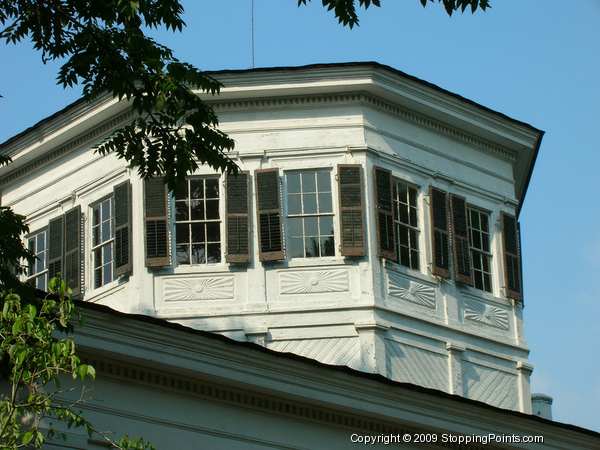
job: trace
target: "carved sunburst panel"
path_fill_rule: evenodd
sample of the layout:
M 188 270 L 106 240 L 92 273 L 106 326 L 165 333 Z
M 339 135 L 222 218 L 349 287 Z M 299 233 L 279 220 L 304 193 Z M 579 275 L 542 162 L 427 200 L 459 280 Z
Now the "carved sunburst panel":
M 231 276 L 223 276 L 219 277 L 195 277 L 171 279 L 165 280 L 163 284 L 163 298 L 165 302 L 172 301 L 212 300 L 221 299 L 231 300 L 234 299 L 234 278 Z
M 470 299 L 467 299 L 465 306 L 464 318 L 469 320 L 478 323 L 505 330 L 508 330 L 509 326 L 508 311 L 502 307 L 496 306 Z
M 319 271 L 287 272 L 280 274 L 280 282 L 281 294 L 306 294 L 336 292 L 345 292 L 349 291 L 349 279 L 347 270 L 321 270 Z
M 392 297 L 404 300 L 430 308 L 435 309 L 436 305 L 435 290 L 434 288 L 425 285 L 392 273 L 388 273 L 388 295 Z

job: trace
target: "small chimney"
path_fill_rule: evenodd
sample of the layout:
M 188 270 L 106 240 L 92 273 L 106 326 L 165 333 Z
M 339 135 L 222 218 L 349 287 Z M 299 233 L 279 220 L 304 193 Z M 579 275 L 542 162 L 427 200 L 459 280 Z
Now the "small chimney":
M 538 393 L 533 393 L 532 396 L 532 414 L 541 417 L 545 419 L 552 420 L 552 408 L 551 406 L 553 401 L 552 397 L 544 394 Z

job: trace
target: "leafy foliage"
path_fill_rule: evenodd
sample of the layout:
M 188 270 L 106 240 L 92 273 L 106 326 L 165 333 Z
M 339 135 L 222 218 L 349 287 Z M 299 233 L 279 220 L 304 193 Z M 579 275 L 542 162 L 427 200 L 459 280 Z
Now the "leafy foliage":
M 78 0 L 50 0 L 41 2 L 29 0 L 0 0 L 0 38 L 8 43 L 17 43 L 28 37 L 32 40 L 34 48 L 41 51 L 43 61 L 67 58 L 58 75 L 58 82 L 64 86 L 83 85 L 84 98 L 91 101 L 106 92 L 115 97 L 128 100 L 134 110 L 139 116 L 128 125 L 118 130 L 97 148 L 100 153 L 114 152 L 137 168 L 141 177 L 164 174 L 170 189 L 176 190 L 188 173 L 192 172 L 201 164 L 207 164 L 217 170 L 236 172 L 238 167 L 225 153 L 234 147 L 234 141 L 218 129 L 218 119 L 211 107 L 201 100 L 194 90 L 218 94 L 221 84 L 192 65 L 178 61 L 170 49 L 157 43 L 143 33 L 143 29 L 163 27 L 179 32 L 185 24 L 181 17 L 183 9 L 178 0 L 110 0 L 90 2 Z
M 335 16 L 342 25 L 351 28 L 359 24 L 359 20 L 356 10 L 356 0 L 322 0 L 322 4 L 329 11 L 333 10 Z M 447 13 L 451 16 L 453 12 L 460 9 L 463 13 L 469 6 L 473 14 L 478 8 L 484 10 L 491 7 L 488 0 L 437 0 L 439 4 L 442 3 Z M 381 7 L 380 0 L 358 0 L 358 5 L 366 10 L 372 5 L 377 7 Z M 424 8 L 428 2 L 434 3 L 436 0 L 419 0 Z M 298 6 L 307 4 L 307 0 L 298 0 Z
M 3 371 L 2 376 L 10 383 L 10 391 L 0 399 L 0 448 L 40 448 L 48 438 L 66 438 L 65 434 L 52 428 L 52 419 L 66 423 L 68 428 L 83 427 L 90 437 L 97 431 L 83 416 L 81 411 L 74 411 L 77 404 L 85 401 L 82 397 L 73 404 L 65 404 L 56 398 L 67 391 L 61 391 L 61 376 L 83 380 L 87 377 L 94 379 L 95 371 L 93 367 L 82 363 L 76 352 L 76 346 L 70 334 L 73 330 L 72 318 L 78 319 L 80 326 L 83 320 L 75 306 L 65 282 L 59 278 L 52 278 L 48 289 L 53 292 L 36 305 L 30 302 L 22 302 L 20 295 L 4 292 L 0 293 L 2 312 L 0 319 L 0 351 Z M 106 435 L 102 434 L 115 448 L 130 449 L 155 448 L 141 439 L 131 440 L 124 438 L 118 443 L 112 442 Z M 44 418 L 50 425 L 46 436 L 40 431 L 39 424 Z M 57 338 L 59 332 L 67 334 L 64 338 Z

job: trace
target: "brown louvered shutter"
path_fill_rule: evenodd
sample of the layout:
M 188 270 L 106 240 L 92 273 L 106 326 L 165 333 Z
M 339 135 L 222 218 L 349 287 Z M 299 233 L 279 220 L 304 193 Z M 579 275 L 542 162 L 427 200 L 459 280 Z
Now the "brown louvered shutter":
M 115 225 L 114 249 L 115 253 L 114 258 L 114 276 L 118 277 L 131 272 L 132 267 L 131 260 L 131 237 L 132 233 L 131 226 L 131 189 L 129 180 L 114 187 L 114 227 Z
M 281 201 L 279 173 L 277 169 L 265 169 L 255 171 L 255 177 L 257 197 L 257 209 L 259 233 L 259 257 L 260 261 L 266 261 L 281 260 L 285 258 L 283 243 Z
M 168 215 L 168 192 L 162 177 L 157 177 L 146 180 L 144 192 L 145 235 L 146 263 L 146 267 L 157 267 L 170 265 L 169 244 Z
M 63 215 L 49 222 L 48 235 L 48 279 L 50 279 L 58 276 L 58 274 L 63 275 L 63 235 L 64 217 Z
M 502 212 L 501 216 L 502 220 L 504 262 L 505 274 L 506 296 L 515 300 L 523 301 L 522 284 L 522 277 L 518 225 L 515 216 Z
M 449 249 L 449 242 L 448 219 L 446 192 L 430 185 L 430 206 L 432 221 L 432 242 L 433 256 L 432 273 L 446 278 L 450 278 Z
M 376 204 L 377 231 L 379 256 L 396 261 L 398 259 L 397 252 L 394 221 L 393 216 L 392 184 L 391 175 L 391 171 L 378 167 L 374 167 L 375 184 L 376 194 L 375 192 Z
M 466 198 L 452 194 L 450 196 L 452 216 L 452 229 L 454 258 L 456 273 L 456 281 L 472 286 L 473 282 L 471 268 L 470 245 L 466 200 Z
M 227 243 L 226 262 L 235 263 L 247 263 L 251 261 L 250 226 L 250 181 L 249 172 L 242 171 L 235 175 L 228 174 L 226 180 L 226 235 Z
M 366 245 L 363 192 L 363 174 L 361 165 L 338 165 L 339 200 L 340 206 L 341 254 L 344 256 L 362 256 L 366 255 Z
M 81 294 L 81 216 L 81 208 L 78 206 L 65 213 L 64 228 L 65 241 L 64 254 L 64 279 L 72 290 L 74 296 Z

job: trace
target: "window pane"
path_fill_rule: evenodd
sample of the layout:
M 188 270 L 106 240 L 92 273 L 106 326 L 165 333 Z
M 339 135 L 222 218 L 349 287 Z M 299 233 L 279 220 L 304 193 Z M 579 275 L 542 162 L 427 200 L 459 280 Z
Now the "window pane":
M 333 237 L 328 237 L 326 238 L 321 238 L 321 256 L 334 256 L 335 254 L 334 242 Z
M 112 281 L 112 264 L 109 263 L 103 267 L 103 284 L 106 284 Z
M 205 254 L 205 248 L 204 244 L 194 244 L 190 247 L 192 247 L 192 257 L 191 264 L 204 264 L 206 263 Z
M 105 242 L 109 240 L 111 238 L 110 221 L 106 221 L 101 224 L 101 233 L 100 242 Z
M 190 220 L 204 220 L 205 217 L 204 212 L 204 201 L 192 200 L 190 202 L 190 209 L 191 213 L 190 216 Z
M 289 241 L 289 256 L 292 258 L 299 258 L 304 257 L 304 250 L 303 239 L 301 238 L 291 238 Z
M 399 219 L 401 223 L 405 224 L 409 224 L 408 211 L 406 206 L 402 204 L 400 204 L 398 208 L 399 208 Z
M 207 242 L 219 242 L 220 240 L 220 224 L 217 222 L 211 222 L 206 224 L 206 238 Z
M 175 205 L 176 207 L 175 216 L 175 220 L 178 221 L 185 221 L 189 220 L 189 206 L 188 201 L 176 201 Z
M 98 205 L 94 207 L 92 211 L 92 221 L 93 225 L 98 225 L 100 222 L 100 206 Z
M 299 193 L 301 192 L 300 187 L 300 174 L 298 173 L 288 173 L 286 177 L 286 184 L 287 192 L 290 193 Z
M 191 226 L 191 242 L 194 243 L 202 243 L 206 241 L 205 238 L 205 223 L 192 223 Z
M 304 220 L 305 236 L 318 236 L 318 217 L 306 217 Z
M 190 264 L 189 247 L 189 245 L 177 245 L 176 251 L 177 255 L 177 263 L 180 264 Z
M 318 195 L 319 207 L 319 213 L 331 213 L 332 211 L 332 198 L 330 193 L 323 193 Z
M 312 237 L 308 238 L 308 236 L 305 241 L 305 253 L 306 257 L 315 257 L 319 256 L 319 242 L 317 238 Z
M 43 252 L 45 249 L 45 231 L 37 236 L 37 247 L 36 252 L 39 253 Z
M 102 212 L 101 213 L 101 220 L 104 221 L 109 219 L 110 217 L 110 201 L 108 200 L 104 202 L 101 205 Z
M 206 198 L 215 199 L 219 198 L 219 191 L 218 180 L 216 179 L 207 179 L 206 181 L 205 179 L 206 191 Z
M 303 219 L 301 218 L 290 218 L 288 221 L 289 229 L 289 233 L 290 237 L 299 237 L 303 236 Z
M 305 193 L 312 193 L 316 192 L 315 172 L 306 172 L 301 174 L 302 182 L 302 191 Z
M 322 216 L 319 221 L 320 229 L 320 235 L 323 236 L 333 235 L 333 216 Z
M 303 213 L 306 214 L 316 214 L 317 212 L 317 205 L 316 194 L 305 194 L 303 195 L 304 205 L 304 209 Z
M 302 214 L 301 196 L 298 194 L 288 195 L 288 214 L 293 215 Z
M 186 223 L 182 224 L 177 224 L 175 225 L 176 231 L 176 243 L 188 243 L 190 242 L 189 225 Z
M 217 200 L 207 200 L 206 203 L 206 219 L 208 220 L 212 220 L 219 219 L 219 201 Z
M 220 261 L 220 255 L 221 253 L 220 248 L 220 244 L 218 243 L 214 243 L 212 244 L 208 244 L 207 247 L 207 262 L 210 263 L 219 263 Z
M 318 188 L 319 192 L 330 192 L 331 190 L 331 180 L 330 173 L 328 172 L 317 172 L 317 178 Z
M 203 180 L 190 180 L 190 198 L 193 199 L 203 199 L 204 197 L 204 185 Z

